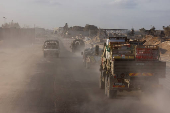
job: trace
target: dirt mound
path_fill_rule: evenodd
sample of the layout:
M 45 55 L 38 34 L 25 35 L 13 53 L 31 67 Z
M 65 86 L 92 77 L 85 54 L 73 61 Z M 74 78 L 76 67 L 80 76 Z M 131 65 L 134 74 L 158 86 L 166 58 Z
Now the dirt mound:
M 150 35 L 148 35 L 142 39 L 143 40 L 141 41 L 146 40 L 146 43 L 143 45 L 159 45 L 161 54 L 164 55 L 170 55 L 170 41 L 161 42 L 161 38 L 157 37 L 154 37 Z
M 142 39 L 142 40 L 146 40 L 146 43 L 143 45 L 159 45 L 161 43 L 161 39 L 158 37 L 154 37 L 150 35 L 147 35 L 147 36 Z
M 165 41 L 167 42 L 162 42 L 160 45 L 159 43 L 161 54 L 170 55 L 170 41 Z

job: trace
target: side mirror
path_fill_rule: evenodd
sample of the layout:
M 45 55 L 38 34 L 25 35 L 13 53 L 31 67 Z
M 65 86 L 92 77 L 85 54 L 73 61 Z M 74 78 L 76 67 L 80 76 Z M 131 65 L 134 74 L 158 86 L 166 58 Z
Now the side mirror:
M 81 52 L 81 55 L 83 55 L 83 52 Z

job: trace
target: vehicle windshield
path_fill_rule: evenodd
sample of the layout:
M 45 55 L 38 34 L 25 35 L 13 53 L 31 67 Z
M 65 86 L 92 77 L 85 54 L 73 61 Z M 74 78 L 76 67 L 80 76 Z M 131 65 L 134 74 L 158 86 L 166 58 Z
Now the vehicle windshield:
M 58 43 L 51 43 L 47 42 L 49 43 L 45 43 L 44 47 L 45 46 L 44 48 L 47 49 L 58 49 L 59 46 Z

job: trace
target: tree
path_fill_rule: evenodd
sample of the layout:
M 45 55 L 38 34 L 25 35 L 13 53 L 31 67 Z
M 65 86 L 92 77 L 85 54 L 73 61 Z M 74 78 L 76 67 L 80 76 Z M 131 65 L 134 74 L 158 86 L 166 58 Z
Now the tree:
M 69 27 L 69 30 L 72 30 L 73 28 L 74 27 Z
M 14 23 L 10 26 L 13 28 L 20 28 L 20 25 L 18 23 Z
M 145 33 L 146 29 L 145 31 L 145 28 L 140 28 L 142 29 L 139 29 L 141 33 Z
M 10 22 L 12 23 L 8 23 L 2 24 L 2 28 L 20 28 L 20 25 L 17 23 L 16 23 Z
M 146 31 L 145 28 L 143 28 L 139 29 L 139 30 L 141 34 L 142 35 L 146 35 Z
M 163 26 L 164 31 L 165 35 L 165 36 L 169 37 L 170 35 L 170 26 L 166 26 L 168 27 Z
M 3 24 L 2 23 L 2 28 L 10 28 L 10 25 L 7 23 Z
M 157 29 L 153 26 L 149 31 L 149 35 L 155 35 L 156 31 L 155 29 Z
M 131 36 L 134 36 L 135 32 L 133 27 L 129 33 L 127 33 Z

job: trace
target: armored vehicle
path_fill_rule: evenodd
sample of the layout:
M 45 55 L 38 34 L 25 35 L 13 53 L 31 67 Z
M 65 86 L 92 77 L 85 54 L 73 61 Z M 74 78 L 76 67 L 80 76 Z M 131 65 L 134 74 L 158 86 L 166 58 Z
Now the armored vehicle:
M 83 51 L 85 52 L 82 52 L 83 58 L 83 65 L 87 68 L 89 68 L 95 65 L 96 64 L 100 64 L 102 52 L 102 49 L 99 48 L 99 45 L 94 46 L 96 47 L 87 48 Z
M 71 48 L 73 53 L 78 52 L 80 52 L 84 50 L 85 46 L 85 44 L 83 40 L 81 39 L 75 39 L 72 43 L 70 47 Z
M 52 55 L 56 57 L 59 57 L 60 52 L 59 41 L 57 40 L 47 40 L 46 42 L 45 40 L 43 47 L 44 57 L 46 57 L 48 55 Z

